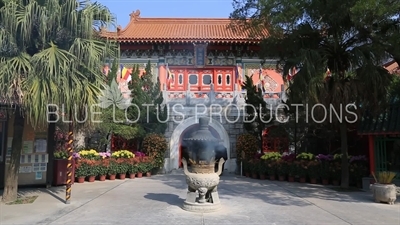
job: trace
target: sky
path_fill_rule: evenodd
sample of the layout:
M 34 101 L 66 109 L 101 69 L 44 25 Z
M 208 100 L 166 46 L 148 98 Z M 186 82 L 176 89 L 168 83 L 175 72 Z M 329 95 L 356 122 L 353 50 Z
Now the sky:
M 99 2 L 108 7 L 113 14 L 117 17 L 117 25 L 119 25 L 123 28 L 129 23 L 129 14 L 133 11 L 140 10 L 140 17 L 160 17 L 191 18 L 195 17 L 206 18 L 228 18 L 233 9 L 232 4 L 232 0 L 96 0 Z

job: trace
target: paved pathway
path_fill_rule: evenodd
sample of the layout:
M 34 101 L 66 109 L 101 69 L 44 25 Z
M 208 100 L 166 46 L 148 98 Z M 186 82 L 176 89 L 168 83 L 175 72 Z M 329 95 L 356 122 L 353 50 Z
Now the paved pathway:
M 51 193 L 49 190 L 37 190 L 30 193 L 39 192 L 39 197 L 33 204 L 19 205 L 0 205 L 0 225 L 17 224 L 130 224 L 139 225 L 152 224 L 190 225 L 233 224 L 287 225 L 316 224 L 333 224 L 337 225 L 344 224 L 381 224 L 400 225 L 400 207 L 399 198 L 396 205 L 378 204 L 373 202 L 370 193 L 362 192 L 355 192 L 339 193 L 328 188 L 316 185 L 271 181 L 264 181 L 232 176 L 222 176 L 219 191 L 223 207 L 219 212 L 204 214 L 199 214 L 183 211 L 180 207 L 185 197 L 186 191 L 184 176 L 179 174 L 170 175 L 159 175 L 148 178 L 120 181 L 121 180 L 78 184 L 73 185 L 71 204 L 66 205 L 61 201 L 64 197 L 64 188 L 54 188 Z

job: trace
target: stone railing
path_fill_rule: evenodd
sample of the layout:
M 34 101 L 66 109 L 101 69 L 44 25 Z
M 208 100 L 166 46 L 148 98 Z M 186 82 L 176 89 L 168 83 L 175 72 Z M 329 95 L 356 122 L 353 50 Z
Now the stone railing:
M 245 103 L 246 95 L 246 90 L 238 90 L 237 85 L 235 85 L 235 91 L 215 91 L 212 83 L 209 91 L 196 91 L 190 90 L 190 84 L 189 84 L 186 91 L 172 91 L 166 90 L 165 84 L 163 88 L 163 93 L 164 103 L 171 105 L 177 104 L 188 105 L 204 104 L 207 105 L 215 104 L 224 105 L 234 104 L 241 105 Z M 284 86 L 281 85 L 281 92 L 264 92 L 263 95 L 264 99 L 268 105 L 276 105 L 282 102 L 285 98 Z

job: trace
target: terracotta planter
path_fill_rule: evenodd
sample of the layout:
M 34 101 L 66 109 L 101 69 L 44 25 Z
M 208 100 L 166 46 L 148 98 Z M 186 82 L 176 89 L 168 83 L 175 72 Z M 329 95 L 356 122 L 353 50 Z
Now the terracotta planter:
M 250 173 L 248 172 L 246 172 L 245 175 L 246 177 L 250 177 Z
M 88 182 L 94 182 L 96 177 L 94 176 L 89 176 L 88 178 Z
M 306 178 L 304 177 L 300 177 L 299 182 L 301 183 L 305 183 L 306 182 Z
M 109 180 L 115 180 L 116 179 L 116 175 L 114 174 L 110 175 L 109 176 Z
M 254 173 L 252 173 L 252 177 L 253 179 L 257 179 L 258 178 L 258 174 Z
M 259 176 L 261 180 L 265 180 L 266 179 L 266 175 L 264 174 L 260 174 Z
M 136 175 L 137 174 L 129 174 L 129 178 L 132 179 L 134 179 Z
M 121 174 L 123 173 L 119 174 L 119 178 L 120 180 L 124 180 L 126 178 L 126 174 Z
M 317 184 L 317 179 L 315 178 L 310 178 L 310 183 L 313 184 Z
M 279 178 L 279 181 L 285 181 L 285 176 L 280 175 L 278 178 Z
M 322 184 L 324 185 L 328 185 L 329 183 L 329 179 L 322 179 Z
M 142 178 L 142 175 L 144 175 L 140 172 L 138 172 L 137 175 L 138 178 Z
M 339 180 L 332 180 L 332 184 L 335 186 L 339 186 Z
M 100 175 L 99 177 L 99 181 L 105 181 L 106 179 L 106 175 Z
M 151 172 L 147 172 L 146 175 L 146 177 L 151 177 Z
M 80 183 L 84 183 L 85 179 L 85 177 L 77 177 L 77 182 Z
M 295 180 L 296 179 L 292 176 L 289 176 L 288 179 L 289 182 L 294 182 Z
M 270 180 L 275 180 L 275 175 L 271 175 L 269 176 Z

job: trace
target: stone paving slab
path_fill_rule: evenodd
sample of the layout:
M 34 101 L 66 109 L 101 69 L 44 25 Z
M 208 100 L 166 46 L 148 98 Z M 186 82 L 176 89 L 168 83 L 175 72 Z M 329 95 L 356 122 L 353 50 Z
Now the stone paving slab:
M 232 176 L 222 176 L 218 189 L 223 209 L 217 212 L 204 214 L 186 212 L 181 209 L 186 193 L 185 177 L 181 174 L 170 174 L 137 179 L 121 181 L 120 180 L 79 184 L 73 184 L 71 204 L 66 206 L 59 198 L 64 198 L 64 188 L 55 188 L 52 195 L 41 189 L 37 191 L 40 196 L 33 204 L 8 206 L 0 204 L 0 224 L 133 224 L 137 225 L 154 224 L 184 224 L 197 225 L 226 224 L 258 224 L 267 225 L 294 224 L 298 225 L 305 224 L 381 224 L 396 225 L 400 224 L 400 205 L 398 199 L 395 205 L 379 204 L 373 202 L 371 192 L 353 192 L 339 193 L 333 190 L 317 185 L 293 183 L 274 181 L 264 181 Z

